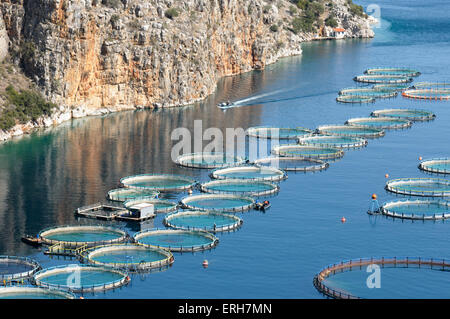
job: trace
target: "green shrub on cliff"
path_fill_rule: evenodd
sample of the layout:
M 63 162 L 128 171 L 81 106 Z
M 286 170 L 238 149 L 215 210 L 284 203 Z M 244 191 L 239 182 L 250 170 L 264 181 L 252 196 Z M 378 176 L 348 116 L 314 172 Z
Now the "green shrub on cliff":
M 50 115 L 52 110 L 56 105 L 45 100 L 39 93 L 28 90 L 20 90 L 19 92 L 10 84 L 5 90 L 3 95 L 6 100 L 6 104 L 7 108 L 3 111 L 0 117 L 0 128 L 4 130 L 9 129 L 15 125 L 17 120 L 21 123 L 25 123 L 29 121 L 35 121 L 43 115 Z
M 165 16 L 170 19 L 172 19 L 178 16 L 179 14 L 179 13 L 178 9 L 174 8 L 170 8 L 165 11 Z

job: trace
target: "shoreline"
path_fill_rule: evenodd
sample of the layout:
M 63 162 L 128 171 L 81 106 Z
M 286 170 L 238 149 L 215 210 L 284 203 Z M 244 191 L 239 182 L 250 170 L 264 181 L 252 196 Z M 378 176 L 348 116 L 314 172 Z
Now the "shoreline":
M 125 105 L 118 105 L 114 107 L 107 107 L 96 109 L 90 109 L 79 106 L 75 108 L 70 107 L 60 106 L 59 109 L 54 111 L 51 116 L 45 116 L 41 117 L 35 122 L 30 121 L 24 124 L 18 124 L 7 131 L 0 130 L 0 143 L 2 143 L 31 134 L 40 129 L 55 127 L 71 120 L 76 119 L 94 116 L 101 116 L 126 111 L 133 111 L 146 109 L 153 110 L 164 108 L 186 107 L 205 100 L 217 91 L 218 82 L 225 77 L 235 76 L 255 71 L 262 71 L 265 69 L 259 69 L 255 68 L 250 70 L 234 74 L 224 75 L 218 78 L 215 84 L 215 89 L 204 97 L 175 104 L 167 104 L 155 103 L 151 106 L 133 105 L 135 106 Z M 364 38 L 349 36 L 341 39 L 337 38 L 311 38 L 300 43 L 309 43 L 325 41 L 340 40 L 367 39 L 372 39 L 373 37 Z M 300 46 L 300 51 L 297 49 L 293 49 L 287 52 L 295 52 L 291 54 L 281 55 L 272 61 L 268 61 L 264 66 L 276 64 L 281 59 L 302 55 L 302 50 Z

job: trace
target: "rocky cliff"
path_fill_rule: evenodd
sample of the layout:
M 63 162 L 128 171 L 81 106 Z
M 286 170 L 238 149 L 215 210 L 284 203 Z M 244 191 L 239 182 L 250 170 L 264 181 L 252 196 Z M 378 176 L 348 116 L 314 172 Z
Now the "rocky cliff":
M 293 1 L 233 0 L 0 0 L 0 60 L 9 49 L 11 58 L 36 85 L 43 95 L 61 107 L 52 116 L 38 121 L 34 125 L 51 125 L 69 118 L 133 108 L 170 106 L 188 104 L 204 98 L 215 90 L 217 80 L 221 77 L 263 68 L 281 57 L 301 54 L 301 42 L 314 39 L 317 35 L 316 30 L 300 31 L 293 28 L 293 20 L 303 12 Z M 317 1 L 326 9 L 317 18 L 317 30 L 323 18 L 332 14 L 338 26 L 346 28 L 348 37 L 373 37 L 367 17 L 353 13 L 347 0 Z

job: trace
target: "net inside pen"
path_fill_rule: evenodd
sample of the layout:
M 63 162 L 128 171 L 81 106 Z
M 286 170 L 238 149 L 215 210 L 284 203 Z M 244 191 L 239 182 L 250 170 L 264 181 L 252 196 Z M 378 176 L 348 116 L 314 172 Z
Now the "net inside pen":
M 192 153 L 190 154 L 185 154 L 180 156 L 176 159 L 176 163 L 181 166 L 189 167 L 194 168 L 215 168 L 233 166 L 242 164 L 246 162 L 246 158 L 238 156 L 234 156 L 222 153 Z
M 229 179 L 223 180 L 217 180 L 208 182 L 201 185 L 201 189 L 203 192 L 217 194 L 234 194 L 248 196 L 261 196 L 270 195 L 278 192 L 279 188 L 276 184 L 269 182 L 260 181 Z
M 286 171 L 318 171 L 326 169 L 329 167 L 329 164 L 321 160 L 314 159 L 302 157 L 272 157 L 263 158 L 259 159 L 254 162 L 256 166 L 276 167 Z
M 209 249 L 217 245 L 218 239 L 213 235 L 207 232 L 201 231 L 193 231 L 170 229 L 164 230 L 148 230 L 140 232 L 134 235 L 134 239 L 139 243 L 144 245 L 155 246 L 167 249 L 171 251 L 192 251 Z
M 238 217 L 234 215 L 218 213 L 213 213 L 201 211 L 188 211 L 169 215 L 164 219 L 164 224 L 169 227 L 178 229 L 197 230 L 201 230 L 214 232 L 234 230 L 240 227 L 243 221 Z
M 317 130 L 320 134 L 331 135 L 352 136 L 357 137 L 374 138 L 384 136 L 385 132 L 381 129 L 372 128 L 368 127 L 352 125 L 325 125 L 323 126 L 319 126 Z
M 277 181 L 287 178 L 286 174 L 282 171 L 278 169 L 270 167 L 244 166 L 246 167 L 238 167 L 216 170 L 211 173 L 211 176 L 216 179 L 236 179 L 259 180 Z
M 446 174 L 450 174 L 450 158 L 435 158 L 437 159 L 432 159 L 423 161 L 420 163 L 419 168 L 425 171 L 436 173 Z
M 384 117 L 399 118 L 408 120 L 413 121 L 424 121 L 431 120 L 435 118 L 435 114 L 429 111 L 416 109 L 385 109 L 383 110 L 377 110 L 372 112 L 371 116 L 376 117 Z
M 450 181 L 444 179 L 430 178 L 413 178 L 409 179 L 398 179 L 387 182 L 386 189 L 391 192 L 400 194 L 416 196 L 426 196 L 435 197 L 446 196 L 450 196 Z
M 345 123 L 348 125 L 355 125 L 368 127 L 372 127 L 380 129 L 394 129 L 407 128 L 411 126 L 412 122 L 408 120 L 404 119 L 384 117 L 368 117 L 364 118 L 356 118 L 350 119 Z
M 241 196 L 225 194 L 209 194 L 205 195 L 195 195 L 186 197 L 181 200 L 181 203 L 185 208 L 197 210 L 202 210 L 222 212 L 233 212 L 246 211 L 252 208 L 255 202 L 253 198 Z
M 114 189 L 109 191 L 107 196 L 109 200 L 123 202 L 128 200 L 148 198 L 156 198 L 159 194 L 160 193 L 152 190 L 140 189 L 124 188 L 120 188 L 118 189 Z
M 193 187 L 197 182 L 191 178 L 183 176 L 178 175 L 160 174 L 143 174 L 133 176 L 125 177 L 120 180 L 123 185 L 128 188 L 137 189 L 144 189 L 158 191 L 181 191 L 186 190 Z
M 287 145 L 275 147 L 272 151 L 273 154 L 278 155 L 284 157 L 301 157 L 317 159 L 334 159 L 343 157 L 344 153 L 342 150 L 334 147 L 320 147 L 316 146 L 294 145 Z
M 294 139 L 300 136 L 307 136 L 312 134 L 312 131 L 306 128 L 299 127 L 295 128 L 288 128 L 266 127 L 252 127 L 247 130 L 247 134 L 254 137 L 270 139 Z
M 368 143 L 366 139 L 357 137 L 343 136 L 333 135 L 335 136 L 323 136 L 315 136 L 303 138 L 298 139 L 301 145 L 308 145 L 324 147 L 345 148 L 355 148 L 364 146 Z

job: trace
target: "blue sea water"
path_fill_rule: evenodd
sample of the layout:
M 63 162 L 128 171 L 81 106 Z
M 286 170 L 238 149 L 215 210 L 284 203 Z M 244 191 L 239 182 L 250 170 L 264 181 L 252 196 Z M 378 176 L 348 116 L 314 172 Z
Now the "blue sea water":
M 387 132 L 385 137 L 371 140 L 366 148 L 347 151 L 342 160 L 332 162 L 328 170 L 312 174 L 289 174 L 289 178 L 282 182 L 279 195 L 270 199 L 272 206 L 266 213 L 253 212 L 238 214 L 245 222 L 238 231 L 218 235 L 220 242 L 216 249 L 194 254 L 176 254 L 173 266 L 166 271 L 153 273 L 143 277 L 133 276 L 131 284 L 123 289 L 86 297 L 93 298 L 323 298 L 312 285 L 313 276 L 323 267 L 341 260 L 374 256 L 416 256 L 446 258 L 449 254 L 448 242 L 450 235 L 448 222 L 416 222 L 395 220 L 366 215 L 372 193 L 377 193 L 380 203 L 398 198 L 384 190 L 386 173 L 392 178 L 429 176 L 417 168 L 419 157 L 428 158 L 449 156 L 450 116 L 450 102 L 411 101 L 400 96 L 394 99 L 377 100 L 375 104 L 349 105 L 335 103 L 335 97 L 342 88 L 355 86 L 352 78 L 370 67 L 406 66 L 423 72 L 415 81 L 449 81 L 450 3 L 445 1 L 378 0 L 382 20 L 374 39 L 303 43 L 303 55 L 284 59 L 262 70 L 224 78 L 219 82 L 216 93 L 197 105 L 165 110 L 128 112 L 100 117 L 79 119 L 0 145 L 0 254 L 24 255 L 36 258 L 46 267 L 70 262 L 63 259 L 50 259 L 41 252 L 22 243 L 19 238 L 26 233 L 34 234 L 46 227 L 63 224 L 98 222 L 75 219 L 73 212 L 77 207 L 104 200 L 108 190 L 116 187 L 121 176 L 146 173 L 171 173 L 189 175 L 202 182 L 209 180 L 209 171 L 186 169 L 176 166 L 171 160 L 171 131 L 182 126 L 193 131 L 193 120 L 202 120 L 203 128 L 216 127 L 220 129 L 266 125 L 285 127 L 306 127 L 312 129 L 324 124 L 342 124 L 349 118 L 368 116 L 373 110 L 396 107 L 430 109 L 438 116 L 433 122 L 414 123 L 410 129 Z M 436 277 L 428 271 L 413 271 L 402 276 L 393 276 L 389 270 L 380 289 L 364 296 L 424 298 L 448 295 L 448 273 L 441 273 Z M 363 291 L 367 273 L 362 276 L 351 274 L 345 281 L 345 288 L 354 291 Z M 131 234 L 144 228 L 162 227 L 163 215 L 141 226 L 122 224 Z M 238 107 L 222 111 L 215 106 L 224 100 L 239 101 Z M 209 268 L 201 267 L 203 259 L 209 259 Z M 356 1 L 366 8 L 372 1 Z M 180 199 L 182 195 L 165 195 L 170 199 Z M 429 283 L 433 284 L 433 295 L 428 291 Z M 347 221 L 341 224 L 343 215 Z

